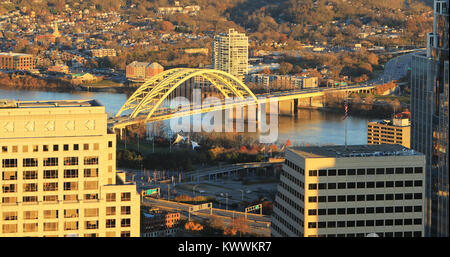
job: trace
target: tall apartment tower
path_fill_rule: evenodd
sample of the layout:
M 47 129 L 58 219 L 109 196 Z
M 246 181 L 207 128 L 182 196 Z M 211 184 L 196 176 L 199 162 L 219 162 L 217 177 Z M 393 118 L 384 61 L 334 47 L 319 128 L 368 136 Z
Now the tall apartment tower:
M 427 51 L 415 54 L 412 58 L 411 75 L 411 148 L 425 154 L 427 162 L 426 169 L 426 235 L 449 237 L 449 186 L 448 163 L 448 131 L 449 111 L 448 107 L 449 93 L 448 83 L 449 79 L 449 50 L 448 46 L 449 36 L 448 12 L 449 0 L 434 0 L 434 17 L 433 32 L 427 33 Z
M 233 29 L 229 29 L 230 32 L 216 35 L 212 44 L 213 53 L 212 54 L 212 60 L 213 68 L 219 70 L 224 71 L 233 75 L 242 80 L 243 80 L 245 75 L 248 74 L 248 38 L 245 34 L 237 32 Z
M 140 233 L 140 197 L 137 193 L 135 183 L 127 180 L 125 172 L 116 172 L 116 135 L 107 131 L 107 115 L 103 106 L 95 100 L 51 101 L 14 101 L 0 100 L 0 151 L 1 183 L 0 199 L 0 237 L 139 237 Z
M 383 145 L 366 145 L 307 147 L 300 147 L 288 148 L 285 153 L 286 160 L 281 173 L 272 215 L 271 230 L 271 235 L 278 237 L 364 237 L 374 233 L 381 237 L 422 237 L 424 233 L 424 177 L 425 155 L 396 144 L 385 144 Z

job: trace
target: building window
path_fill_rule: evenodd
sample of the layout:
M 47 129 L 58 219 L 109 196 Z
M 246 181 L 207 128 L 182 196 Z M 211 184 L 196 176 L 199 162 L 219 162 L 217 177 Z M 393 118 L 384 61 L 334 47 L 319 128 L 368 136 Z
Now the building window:
M 2 189 L 3 193 L 15 193 L 17 189 L 16 188 L 16 184 L 4 184 L 3 186 L 2 184 Z
M 98 181 L 84 181 L 84 190 L 94 190 L 98 188 Z
M 64 178 L 78 178 L 78 170 L 76 169 L 65 169 L 64 172 Z
M 58 158 L 56 157 L 52 157 L 50 158 L 44 158 L 43 160 L 44 166 L 58 166 Z
M 78 190 L 78 182 L 64 182 L 64 191 L 71 191 Z
M 120 237 L 130 237 L 131 235 L 130 231 L 121 231 Z
M 55 152 L 59 150 L 59 145 L 55 144 L 54 146 L 53 144 L 53 151 Z
M 44 183 L 43 184 L 43 191 L 58 191 L 58 183 L 56 182 L 49 182 L 51 183 L 46 182 Z
M 336 170 L 328 170 L 328 176 L 336 176 Z
M 48 152 L 49 150 L 49 146 L 47 145 L 43 145 L 43 150 L 44 152 Z
M 87 168 L 89 169 L 84 169 L 84 177 L 98 177 L 98 168 Z
M 131 213 L 131 207 L 129 206 L 121 206 L 121 215 L 130 215 Z
M 78 157 L 64 157 L 64 164 L 65 166 L 69 166 L 78 165 Z
M 317 176 L 317 170 L 310 170 L 309 172 L 309 176 Z
M 98 217 L 99 213 L 99 209 L 97 208 L 86 208 L 85 211 L 84 216 L 87 217 Z
M 80 150 L 79 149 L 79 144 L 74 144 L 73 146 L 73 150 L 76 151 Z
M 23 226 L 23 232 L 37 232 L 38 230 L 38 223 L 24 223 Z
M 27 183 L 23 184 L 23 191 L 26 192 L 36 192 L 38 191 L 38 187 L 37 183 Z
M 58 222 L 45 222 L 44 225 L 44 231 L 57 231 L 58 229 Z
M 58 210 L 44 210 L 44 219 L 57 219 L 58 217 Z
M 108 141 L 108 148 L 112 148 L 113 144 L 113 142 L 112 141 Z
M 2 162 L 2 167 L 4 168 L 17 167 L 17 159 L 3 159 Z
M 130 201 L 131 199 L 131 193 L 129 192 L 123 192 L 125 193 L 121 193 L 121 201 Z
M 69 149 L 69 145 L 68 144 L 64 144 L 63 146 L 63 150 L 66 151 L 70 150 Z
M 84 157 L 84 165 L 97 165 L 98 163 L 98 157 L 94 156 L 90 156 L 88 157 Z
M 26 220 L 31 220 L 38 219 L 38 211 L 24 211 L 23 214 L 23 219 Z
M 23 202 L 26 203 L 37 203 L 38 201 L 38 200 L 37 196 L 24 196 L 23 198 Z
M 24 158 L 23 161 L 23 167 L 37 167 L 38 165 L 38 159 L 36 158 Z
M 89 144 L 84 144 L 83 146 L 83 150 L 89 150 Z
M 2 174 L 2 180 L 6 181 L 11 180 L 17 180 L 17 171 L 3 171 Z
M 116 215 L 116 207 L 112 206 L 108 207 L 106 207 L 106 216 L 112 216 Z
M 106 196 L 106 202 L 115 202 L 116 200 L 116 194 L 114 193 L 107 193 Z
M 84 197 L 85 200 L 98 200 L 98 194 L 85 194 Z
M 127 218 L 125 219 L 121 219 L 121 227 L 130 227 L 131 225 L 131 219 Z
M 116 220 L 114 219 L 107 219 L 106 222 L 106 228 L 115 228 L 116 226 Z
M 2 233 L 6 234 L 9 233 L 17 233 L 17 224 L 3 224 L 2 227 Z
M 44 196 L 43 197 L 43 201 L 46 202 L 57 202 L 58 200 L 58 195 L 46 195 Z
M 53 179 L 58 178 L 58 170 L 44 170 L 43 177 L 45 179 Z
M 78 230 L 78 221 L 65 221 L 64 224 L 64 230 Z
M 18 216 L 16 211 L 11 211 L 9 212 L 3 212 L 3 216 L 2 219 L 5 220 L 17 220 L 17 216 Z
M 76 218 L 80 215 L 77 214 L 79 213 L 78 209 L 65 209 L 64 212 L 64 218 Z
M 23 171 L 23 179 L 26 180 L 33 179 L 37 179 L 38 174 L 37 171 Z

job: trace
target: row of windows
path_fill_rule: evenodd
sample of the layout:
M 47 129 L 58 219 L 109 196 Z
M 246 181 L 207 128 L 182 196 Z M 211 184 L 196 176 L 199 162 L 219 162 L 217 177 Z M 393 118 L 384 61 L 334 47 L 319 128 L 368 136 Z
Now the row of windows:
M 64 221 L 64 231 L 76 230 L 80 229 L 78 221 Z M 24 223 L 23 226 L 23 232 L 38 232 L 38 223 Z M 6 234 L 7 233 L 17 233 L 17 224 L 3 224 L 2 228 L 2 232 Z M 47 222 L 43 224 L 44 226 L 44 231 L 58 231 L 58 222 Z M 98 219 L 93 221 L 87 221 L 83 222 L 85 229 L 99 229 L 99 223 Z M 131 227 L 131 219 L 125 218 L 120 220 L 120 227 Z M 116 219 L 107 219 L 106 222 L 106 228 L 116 228 Z
M 18 171 L 2 171 L 2 181 L 13 181 L 18 179 Z M 22 180 L 33 180 L 38 179 L 38 171 L 34 170 L 28 170 L 22 172 Z M 54 179 L 58 178 L 59 174 L 59 170 L 44 170 L 42 173 L 42 179 Z M 63 172 L 63 178 L 79 178 L 79 169 L 64 169 Z M 98 177 L 98 168 L 88 168 L 84 170 L 83 174 L 85 178 L 89 178 Z
M 410 180 L 403 181 L 381 181 L 359 182 L 351 182 L 329 183 L 312 183 L 308 184 L 308 190 L 314 190 L 321 189 L 319 190 L 330 189 L 352 189 L 356 188 L 360 189 L 369 188 L 390 188 L 397 187 L 395 188 L 406 187 L 422 187 L 422 180 L 414 180 L 416 181 Z
M 39 162 L 37 158 L 25 158 L 24 157 L 22 166 L 25 167 L 37 167 Z M 5 168 L 18 167 L 18 163 L 17 159 L 2 159 L 2 167 Z M 43 166 L 58 166 L 58 157 L 46 157 L 48 158 L 43 158 Z M 69 166 L 78 165 L 78 157 L 65 157 L 64 156 L 63 161 L 64 166 Z M 84 165 L 97 165 L 98 163 L 98 156 L 88 156 L 84 157 Z M 111 158 L 111 153 L 110 155 L 110 160 Z
M 422 193 L 398 193 L 396 194 L 370 194 L 366 195 L 362 194 L 358 195 L 351 195 L 325 196 L 312 196 L 308 197 L 308 202 L 342 202 L 365 201 L 373 201 L 396 200 L 415 200 L 422 199 Z
M 377 232 L 376 234 L 380 237 L 422 237 L 422 231 L 407 231 L 403 232 Z M 347 234 L 326 234 L 320 235 L 317 237 L 366 237 L 366 234 L 362 233 L 349 233 Z
M 304 189 L 304 182 L 292 175 L 284 170 L 281 171 L 281 176 L 283 176 L 287 178 L 287 179 L 291 181 L 295 184 L 299 186 L 300 188 Z
M 59 219 L 59 210 L 43 210 L 43 219 Z M 2 220 L 9 221 L 14 220 L 18 220 L 18 213 L 19 212 L 15 211 L 2 212 Z M 39 219 L 39 215 L 37 210 L 33 211 L 24 211 L 22 219 L 25 220 L 35 220 Z M 79 209 L 65 209 L 63 213 L 63 218 L 79 218 Z M 84 217 L 99 217 L 99 208 L 85 208 L 84 211 Z M 131 206 L 120 206 L 120 215 L 131 215 Z M 114 209 L 107 209 L 108 216 L 110 216 L 112 212 L 115 216 L 115 207 L 113 206 Z M 111 208 L 110 206 L 106 208 Z
M 362 227 L 385 226 L 399 226 L 418 225 L 422 225 L 422 221 L 421 217 L 416 219 L 389 219 L 369 220 L 335 221 L 312 222 L 308 222 L 308 228 L 333 228 L 354 227 Z
M 280 193 L 281 192 L 277 192 L 277 197 L 278 197 L 287 203 L 295 209 L 299 211 L 300 213 L 304 214 L 304 208 L 291 199 L 285 195 Z
M 298 236 L 303 236 L 303 234 L 301 231 L 291 224 L 277 215 L 275 212 L 272 216 L 278 221 L 286 227 L 291 231 Z M 277 227 L 274 229 L 278 229 L 278 232 L 284 236 L 286 237 L 288 236 L 287 233 L 286 233 Z M 275 224 L 272 223 L 271 225 L 273 229 L 274 228 L 274 224 L 276 226 Z M 303 228 L 303 224 L 302 222 L 302 226 Z
M 421 204 L 416 206 L 399 206 L 377 207 L 370 207 L 348 208 L 339 208 L 317 209 L 308 209 L 308 215 L 312 216 L 319 215 L 337 215 L 360 214 L 371 214 L 378 213 L 376 214 L 393 213 L 403 213 L 422 212 L 422 208 Z
M 25 153 L 29 152 L 29 150 L 32 152 L 39 152 L 41 149 L 44 153 L 50 151 L 50 148 L 53 152 L 57 152 L 61 149 L 64 151 L 76 151 L 80 150 L 80 144 L 73 144 L 71 148 L 69 144 L 63 144 L 61 148 L 59 144 L 54 144 L 52 145 L 31 145 L 31 147 L 28 146 L 30 145 L 22 145 L 22 152 Z M 15 153 L 19 151 L 19 145 L 7 146 L 3 145 L 5 146 L 1 146 L 1 153 L 6 153 L 10 152 Z M 82 144 L 83 150 L 99 150 L 99 143 L 95 143 L 91 144 L 87 143 L 86 144 Z M 108 141 L 108 148 L 112 148 L 113 144 L 112 141 Z
M 11 197 L 2 197 L 2 203 L 7 204 L 16 204 L 17 202 L 17 197 L 13 196 L 9 196 Z M 78 194 L 72 194 L 68 195 L 64 195 L 63 198 L 64 201 L 79 201 Z M 131 193 L 129 192 L 122 192 L 120 196 L 121 201 L 131 201 Z M 24 196 L 23 198 L 23 202 L 36 202 L 38 201 L 38 197 L 36 196 Z M 54 201 L 59 200 L 57 195 L 46 195 L 48 196 L 43 196 L 43 201 Z M 106 201 L 108 202 L 112 202 L 116 201 L 116 193 L 108 193 L 106 196 Z M 98 194 L 84 194 L 84 200 L 98 200 Z
M 58 191 L 58 182 L 44 182 L 42 185 L 42 190 L 45 191 Z M 23 192 L 37 192 L 38 190 L 38 183 L 24 183 L 23 185 L 22 183 L 23 188 Z M 3 193 L 15 193 L 17 192 L 17 188 L 16 184 L 4 184 L 6 185 L 2 185 L 2 189 Z M 98 189 L 98 181 L 84 181 L 84 185 L 83 189 L 86 190 L 93 190 Z M 63 186 L 64 191 L 78 190 L 78 182 L 65 182 L 64 181 Z
M 304 202 L 304 195 L 293 188 L 289 186 L 282 181 L 280 181 L 279 184 L 279 186 L 287 191 L 295 197 L 295 199 L 298 199 Z
M 386 175 L 393 174 L 418 174 L 423 173 L 423 167 L 407 167 L 405 168 L 401 167 L 394 168 L 378 168 L 356 169 L 345 169 L 313 170 L 309 170 L 309 176 L 341 176 L 362 175 L 381 175 L 388 174 Z
M 366 168 L 356 169 L 337 169 L 309 170 L 309 176 L 341 176 L 362 175 L 381 175 L 388 174 L 386 175 L 393 174 L 419 174 L 423 173 L 423 167 L 405 167 L 407 168 L 399 167 L 393 168 L 370 168 L 364 169 Z M 304 169 L 298 166 L 292 162 L 286 159 L 285 164 L 296 171 L 300 174 L 304 175 Z

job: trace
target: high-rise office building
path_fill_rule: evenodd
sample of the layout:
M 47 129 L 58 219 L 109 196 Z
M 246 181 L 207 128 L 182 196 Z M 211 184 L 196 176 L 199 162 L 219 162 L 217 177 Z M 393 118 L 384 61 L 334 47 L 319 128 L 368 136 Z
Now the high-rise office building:
M 212 56 L 212 60 L 213 68 L 219 70 L 227 72 L 233 75 L 242 80 L 243 80 L 245 75 L 248 74 L 248 37 L 243 33 L 238 32 L 233 29 L 229 29 L 229 32 L 216 35 L 212 44 L 213 53 Z
M 298 147 L 288 148 L 285 153 L 286 160 L 281 173 L 272 216 L 271 235 L 280 237 L 363 237 L 373 233 L 385 237 L 420 237 L 424 235 L 424 177 L 425 155 L 396 144 L 385 144 L 383 145 L 366 145 L 307 147 Z
M 449 207 L 448 146 L 448 110 L 448 104 L 449 94 L 448 89 L 449 75 L 449 50 L 448 46 L 449 36 L 448 12 L 449 0 L 434 1 L 434 16 L 433 31 L 427 34 L 427 51 L 413 55 L 411 67 L 411 148 L 425 154 L 427 162 L 426 169 L 426 236 L 449 236 Z
M 0 237 L 51 236 L 62 237 L 66 236 L 75 237 L 140 237 L 140 197 L 136 191 L 136 184 L 127 180 L 125 172 L 116 172 L 116 135 L 107 131 L 107 116 L 104 106 L 94 100 L 50 101 L 12 101 L 0 100 L 0 163 L 1 167 L 0 216 Z

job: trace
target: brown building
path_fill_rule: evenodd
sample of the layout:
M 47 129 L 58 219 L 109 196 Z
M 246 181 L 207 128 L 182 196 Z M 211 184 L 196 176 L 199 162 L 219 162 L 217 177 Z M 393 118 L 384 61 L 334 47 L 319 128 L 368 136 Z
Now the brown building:
M 143 81 L 148 79 L 164 71 L 164 67 L 161 65 L 155 62 L 152 63 L 140 62 L 135 61 L 127 65 L 126 70 L 126 77 L 130 80 Z
M 15 70 L 29 70 L 34 69 L 34 63 L 33 56 L 29 54 L 18 53 L 14 53 L 10 52 L 8 53 L 0 53 L 0 69 Z
M 97 57 L 99 58 L 111 56 L 116 56 L 116 52 L 115 49 L 93 49 L 92 51 L 91 49 L 91 54 L 93 57 Z
M 367 143 L 372 145 L 373 144 L 399 144 L 408 148 L 410 148 L 410 138 L 411 128 L 410 123 L 408 118 L 398 117 L 393 119 L 377 122 L 369 122 L 367 125 Z
M 164 211 L 155 210 L 147 212 L 145 211 L 141 211 L 141 237 L 154 237 L 175 235 L 181 216 L 179 212 L 170 212 Z

